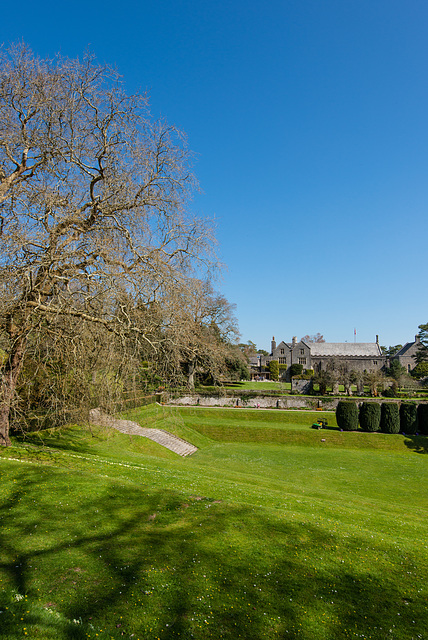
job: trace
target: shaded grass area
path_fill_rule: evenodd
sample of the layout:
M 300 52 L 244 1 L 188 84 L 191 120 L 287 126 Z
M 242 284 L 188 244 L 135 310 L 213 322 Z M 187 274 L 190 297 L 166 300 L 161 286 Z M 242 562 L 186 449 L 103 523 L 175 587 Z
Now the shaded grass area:
M 270 429 L 285 433 L 287 422 L 266 419 L 266 441 L 224 443 L 200 431 L 213 412 L 198 413 L 199 426 L 193 422 L 194 412 L 151 406 L 140 413 L 141 423 L 199 435 L 199 452 L 184 460 L 143 438 L 131 437 L 107 429 L 75 427 L 18 442 L 10 450 L 0 452 L 1 505 L 0 552 L 0 638 L 161 638 L 300 638 L 306 640 L 365 638 L 406 640 L 426 637 L 428 546 L 426 539 L 427 481 L 427 458 L 407 447 L 403 436 L 386 436 L 396 443 L 394 449 L 367 449 L 362 433 L 336 434 L 360 439 L 360 447 L 345 448 L 338 442 L 323 448 L 317 440 L 331 433 L 301 428 L 303 423 L 288 423 L 290 431 L 301 435 L 302 439 L 285 443 L 269 443 Z M 270 413 L 252 412 L 258 422 Z M 250 426 L 248 418 L 247 430 L 258 432 L 263 426 Z M 24 462 L 14 462 L 7 457 L 20 457 Z

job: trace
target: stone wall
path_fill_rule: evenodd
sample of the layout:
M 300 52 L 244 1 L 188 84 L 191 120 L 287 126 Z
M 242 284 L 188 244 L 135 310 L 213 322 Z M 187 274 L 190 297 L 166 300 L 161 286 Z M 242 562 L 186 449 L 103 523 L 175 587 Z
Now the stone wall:
M 337 397 L 318 399 L 315 397 L 304 397 L 296 395 L 260 397 L 257 396 L 253 397 L 201 396 L 196 394 L 192 395 L 189 394 L 178 398 L 166 400 L 167 404 L 181 406 L 222 407 L 256 408 L 258 407 L 268 409 L 304 409 L 315 410 L 318 408 L 326 410 L 336 410 L 337 405 L 340 400 L 352 400 L 347 397 Z M 399 403 L 403 400 L 396 398 L 380 398 L 362 397 L 353 399 L 358 403 L 358 407 L 363 401 L 383 403 Z M 417 404 L 426 404 L 428 401 L 419 398 L 414 400 Z
M 328 410 L 335 410 L 338 402 L 339 398 L 331 398 L 331 400 L 321 400 L 306 397 L 290 395 L 279 397 L 270 396 L 266 397 L 258 396 L 249 398 L 247 397 L 206 396 L 192 395 L 188 394 L 179 398 L 169 400 L 168 404 L 172 405 L 189 406 L 214 407 L 230 407 L 253 408 L 267 408 L 272 409 L 276 408 L 281 409 L 315 409 L 319 407 Z

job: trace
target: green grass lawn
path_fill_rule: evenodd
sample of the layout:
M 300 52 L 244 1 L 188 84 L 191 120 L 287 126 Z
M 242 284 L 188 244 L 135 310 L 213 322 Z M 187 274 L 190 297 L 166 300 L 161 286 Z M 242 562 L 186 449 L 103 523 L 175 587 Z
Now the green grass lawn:
M 228 389 L 229 388 L 240 390 L 240 389 L 257 391 L 258 390 L 274 390 L 279 392 L 289 390 L 291 389 L 291 383 L 287 382 L 263 381 L 245 381 L 243 382 L 239 382 L 232 385 L 227 385 Z
M 0 639 L 120 639 L 218 638 L 331 640 L 360 638 L 407 640 L 428 638 L 428 545 L 426 533 L 428 466 L 428 438 L 338 431 L 333 413 L 158 407 L 154 405 L 129 413 L 143 425 L 164 428 L 196 444 L 200 451 L 185 460 L 144 438 L 126 436 L 110 429 L 72 427 L 14 441 L 14 447 L 0 451 L 1 500 L 0 557 Z M 310 424 L 321 415 L 327 418 L 332 429 L 312 430 Z

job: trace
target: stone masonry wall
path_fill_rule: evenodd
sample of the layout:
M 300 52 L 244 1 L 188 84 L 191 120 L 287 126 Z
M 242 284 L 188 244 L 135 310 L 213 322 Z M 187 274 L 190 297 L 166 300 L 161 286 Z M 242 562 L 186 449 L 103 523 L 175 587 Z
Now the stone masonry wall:
M 335 398 L 321 401 L 315 398 L 310 398 L 298 396 L 268 397 L 250 397 L 252 398 L 240 397 L 210 396 L 208 397 L 190 394 L 179 398 L 169 400 L 168 404 L 172 405 L 189 406 L 214 407 L 230 407 L 257 408 L 258 404 L 260 408 L 297 409 L 316 409 L 320 404 L 323 409 L 331 410 L 335 410 L 339 399 Z

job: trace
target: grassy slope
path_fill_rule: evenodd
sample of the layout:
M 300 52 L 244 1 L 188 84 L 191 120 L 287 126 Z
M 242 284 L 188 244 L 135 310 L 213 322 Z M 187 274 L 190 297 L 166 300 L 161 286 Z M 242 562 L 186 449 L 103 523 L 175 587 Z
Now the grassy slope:
M 309 429 L 313 417 L 299 412 L 146 408 L 132 415 L 145 425 L 169 429 L 199 445 L 199 452 L 185 461 L 150 441 L 108 430 L 76 428 L 25 441 L 0 455 L 19 458 L 33 464 L 0 460 L 1 498 L 0 584 L 4 593 L 0 608 L 0 638 L 249 638 L 298 638 L 320 640 L 362 637 L 400 640 L 427 637 L 426 617 L 428 562 L 426 535 L 427 485 L 428 475 L 426 457 L 415 453 L 426 447 L 426 438 L 411 441 L 404 437 Z

